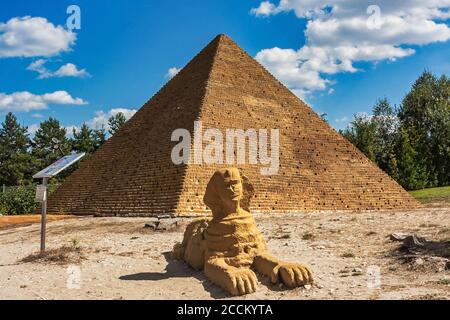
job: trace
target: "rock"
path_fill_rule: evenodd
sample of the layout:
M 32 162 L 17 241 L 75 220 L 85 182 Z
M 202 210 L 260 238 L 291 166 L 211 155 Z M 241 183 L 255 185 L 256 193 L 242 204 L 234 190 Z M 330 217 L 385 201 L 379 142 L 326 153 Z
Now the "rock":
M 404 233 L 392 233 L 390 236 L 390 240 L 395 241 L 402 241 L 406 239 L 409 235 Z
M 154 220 L 146 224 L 145 224 L 144 228 L 150 228 L 156 231 L 157 230 L 166 231 L 174 229 L 177 227 L 180 219 L 169 218 L 166 218 L 162 219 Z
M 308 284 L 303 287 L 307 290 L 310 290 L 312 286 L 309 284 Z
M 415 264 L 418 265 L 423 265 L 424 264 L 424 260 L 422 258 L 418 258 L 415 260 Z
M 354 268 L 353 267 L 352 272 L 361 273 L 363 272 L 362 268 Z
M 407 237 L 403 240 L 403 246 L 407 249 L 413 250 L 416 249 L 420 249 L 424 248 L 427 241 L 422 237 L 420 237 L 416 235 L 412 235 Z

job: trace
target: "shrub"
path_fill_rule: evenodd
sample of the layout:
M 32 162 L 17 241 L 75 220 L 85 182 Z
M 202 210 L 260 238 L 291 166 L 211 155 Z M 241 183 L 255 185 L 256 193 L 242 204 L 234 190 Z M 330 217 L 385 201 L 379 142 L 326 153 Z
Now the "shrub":
M 0 192 L 0 213 L 3 215 L 14 215 L 31 214 L 35 212 L 39 205 L 39 203 L 35 202 L 35 195 L 36 185 L 31 185 L 29 186 L 8 187 L 5 192 Z M 48 190 L 48 194 L 50 194 L 56 189 L 57 185 L 49 185 Z

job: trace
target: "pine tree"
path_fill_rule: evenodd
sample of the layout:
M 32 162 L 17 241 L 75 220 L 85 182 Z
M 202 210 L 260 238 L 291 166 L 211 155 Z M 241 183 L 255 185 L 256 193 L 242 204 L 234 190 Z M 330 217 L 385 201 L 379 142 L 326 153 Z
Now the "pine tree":
M 96 142 L 94 138 L 94 134 L 92 129 L 90 129 L 84 122 L 83 124 L 78 132 L 74 129 L 73 130 L 73 136 L 72 147 L 74 151 L 79 152 L 84 152 L 89 154 L 94 152 L 95 150 Z
M 115 115 L 110 117 L 108 121 L 109 127 L 109 132 L 112 136 L 113 135 L 124 125 L 126 121 L 126 117 L 125 116 L 122 112 L 119 112 Z
M 95 151 L 102 145 L 106 142 L 106 131 L 103 125 L 102 127 L 93 131 L 94 147 L 94 151 Z
M 13 185 L 25 184 L 31 180 L 32 164 L 33 162 L 31 156 L 27 153 L 30 143 L 27 132 L 27 127 L 23 127 L 17 122 L 17 118 L 11 113 L 7 113 L 5 120 L 1 125 L 0 134 L 0 184 Z
M 42 169 L 49 165 L 64 155 L 67 155 L 71 150 L 71 144 L 66 135 L 66 129 L 60 126 L 59 121 L 51 117 L 47 120 L 42 122 L 39 127 L 32 142 L 32 155 L 38 159 L 39 163 L 39 168 Z M 59 142 L 55 143 L 52 139 L 55 139 Z

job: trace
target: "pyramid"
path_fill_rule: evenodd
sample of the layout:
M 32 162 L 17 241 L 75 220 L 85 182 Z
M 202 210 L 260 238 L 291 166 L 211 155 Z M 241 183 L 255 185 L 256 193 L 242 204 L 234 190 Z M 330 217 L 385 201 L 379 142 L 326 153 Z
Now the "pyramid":
M 171 141 L 172 132 L 179 128 L 187 129 L 193 135 L 195 121 L 202 121 L 203 128 L 217 128 L 224 131 L 229 128 L 279 128 L 279 172 L 274 175 L 261 175 L 261 164 L 247 164 L 237 165 L 253 185 L 256 192 L 250 206 L 252 212 L 273 212 L 280 213 L 316 210 L 372 210 L 417 208 L 422 206 L 394 181 L 324 121 L 308 106 L 284 86 L 226 35 L 218 35 L 173 78 L 158 91 L 129 121 L 59 187 L 49 199 L 48 212 L 82 215 L 152 216 L 166 214 L 182 216 L 205 215 L 210 212 L 203 202 L 205 188 L 214 171 L 228 164 L 187 164 L 175 165 L 171 159 L 172 148 L 179 142 Z

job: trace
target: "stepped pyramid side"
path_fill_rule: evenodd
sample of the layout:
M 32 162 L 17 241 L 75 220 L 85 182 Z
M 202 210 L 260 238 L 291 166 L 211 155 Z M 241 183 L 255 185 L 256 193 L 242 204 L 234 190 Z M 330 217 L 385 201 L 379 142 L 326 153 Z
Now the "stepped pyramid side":
M 193 131 L 194 121 L 198 118 L 214 56 L 217 50 L 218 38 L 206 47 L 156 94 L 112 137 L 94 154 L 81 165 L 55 192 L 49 199 L 48 210 L 52 213 L 67 213 L 79 215 L 126 215 L 147 216 L 175 212 L 182 187 L 186 167 L 173 165 L 171 159 L 171 149 L 175 143 L 171 141 L 171 133 L 178 128 L 184 128 Z
M 260 165 L 238 165 L 255 186 L 256 194 L 251 203 L 251 210 L 255 212 L 287 212 L 307 210 L 354 210 L 408 208 L 420 208 L 420 204 L 310 109 L 229 38 L 222 35 L 217 37 L 130 119 L 124 127 L 110 139 L 63 184 L 49 200 L 50 212 L 58 213 L 114 215 L 140 215 L 147 216 L 165 213 L 181 215 L 210 214 L 202 200 L 207 182 L 216 169 L 228 165 L 200 165 L 174 166 L 171 161 L 171 150 L 176 143 L 170 141 L 171 132 L 178 128 L 184 128 L 193 133 L 194 121 L 201 120 L 204 128 L 217 128 L 224 132 L 229 128 L 280 129 L 280 166 L 278 174 L 270 176 L 261 176 Z
M 238 165 L 254 185 L 256 192 L 255 198 L 251 200 L 251 211 L 256 212 L 289 212 L 311 210 L 374 210 L 422 207 L 415 199 L 316 114 L 312 109 L 305 104 L 229 38 L 222 35 L 209 79 L 205 97 L 200 116 L 204 128 L 219 128 L 224 133 L 227 128 L 238 128 L 242 129 L 255 128 L 280 128 L 280 166 L 278 174 L 270 176 L 260 175 L 260 165 Z M 216 169 L 227 165 L 203 166 L 188 166 L 178 210 L 182 214 L 208 213 L 202 199 L 206 184 Z

